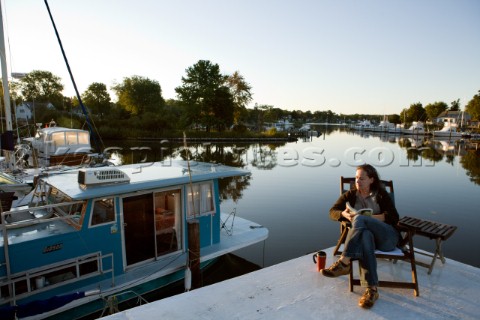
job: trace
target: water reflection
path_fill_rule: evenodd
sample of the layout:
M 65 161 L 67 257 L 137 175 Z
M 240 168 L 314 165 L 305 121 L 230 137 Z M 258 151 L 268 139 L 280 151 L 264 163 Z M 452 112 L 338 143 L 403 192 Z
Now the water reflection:
M 360 136 L 364 138 L 379 138 L 382 142 L 396 143 L 402 148 L 406 150 L 406 158 L 414 162 L 421 162 L 422 159 L 427 160 L 432 164 L 443 161 L 453 166 L 457 157 L 459 158 L 459 162 L 464 169 L 472 182 L 480 186 L 480 151 L 478 147 L 478 143 L 469 139 L 457 138 L 434 138 L 427 136 L 401 136 L 394 134 L 377 134 L 369 132 L 352 132 L 351 134 Z
M 182 143 L 165 141 L 157 142 L 143 142 L 141 147 L 135 141 L 127 142 L 121 147 L 109 147 L 110 161 L 115 164 L 122 164 L 163 161 L 171 159 L 187 159 L 187 155 L 190 160 L 214 163 L 220 163 L 231 166 L 244 168 L 249 167 L 261 170 L 272 170 L 286 162 L 280 158 L 286 155 L 278 150 L 284 147 L 288 148 L 285 143 L 270 144 L 252 143 L 229 144 L 223 143 L 198 143 L 189 145 L 186 150 Z M 331 126 L 316 126 L 315 130 L 322 134 L 315 138 L 318 141 L 328 140 L 331 134 L 341 132 L 348 135 L 359 136 L 366 139 L 379 139 L 382 143 L 399 146 L 405 153 L 404 163 L 410 163 L 423 164 L 427 166 L 433 166 L 437 163 L 444 162 L 453 166 L 457 158 L 472 182 L 478 185 L 480 184 L 480 164 L 478 144 L 467 139 L 441 139 L 424 136 L 405 136 L 396 134 L 365 132 L 348 131 L 344 128 Z M 225 189 L 221 197 L 237 199 L 241 196 L 241 191 L 248 186 L 248 181 L 226 181 L 222 183 Z M 299 140 L 299 143 L 311 143 L 310 137 L 306 141 Z M 247 180 L 250 178 L 241 178 Z

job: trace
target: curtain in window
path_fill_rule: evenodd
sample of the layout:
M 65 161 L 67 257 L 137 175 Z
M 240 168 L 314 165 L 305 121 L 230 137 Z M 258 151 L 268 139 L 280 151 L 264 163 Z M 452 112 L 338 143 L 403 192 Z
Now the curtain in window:
M 212 187 L 211 183 L 206 183 L 202 184 L 198 184 L 191 186 L 187 186 L 188 193 L 187 191 L 188 197 L 188 208 L 189 216 L 193 216 L 192 197 L 192 188 L 193 190 L 193 197 L 195 213 L 198 214 L 203 214 L 208 213 L 213 211 L 213 196 Z

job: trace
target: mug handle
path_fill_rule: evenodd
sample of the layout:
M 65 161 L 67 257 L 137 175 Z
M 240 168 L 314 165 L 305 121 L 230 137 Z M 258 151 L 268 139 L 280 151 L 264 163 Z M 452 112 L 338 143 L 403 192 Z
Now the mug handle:
M 317 263 L 316 258 L 316 257 L 318 253 L 314 253 L 312 257 L 313 257 L 313 262 L 316 263 Z

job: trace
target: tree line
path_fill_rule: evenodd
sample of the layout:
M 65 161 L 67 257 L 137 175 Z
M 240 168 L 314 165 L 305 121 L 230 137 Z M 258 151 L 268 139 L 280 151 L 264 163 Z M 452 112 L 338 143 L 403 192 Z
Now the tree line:
M 222 74 L 219 65 L 207 60 L 201 60 L 187 68 L 181 79 L 181 85 L 175 88 L 177 99 L 164 100 L 159 81 L 136 75 L 124 78 L 122 82 L 113 84 L 110 88 L 116 96 L 116 102 L 113 101 L 105 84 L 97 82 L 90 84 L 80 97 L 100 135 L 104 138 L 159 137 L 186 130 L 206 132 L 234 132 L 244 134 L 263 131 L 266 124 L 287 120 L 299 126 L 306 122 L 351 122 L 368 119 L 377 121 L 384 115 L 354 114 L 338 114 L 330 110 L 313 112 L 296 110 L 288 111 L 269 105 L 256 105 L 252 108 L 246 108 L 252 100 L 252 88 L 242 75 L 237 71 L 230 75 Z M 48 71 L 35 70 L 16 81 L 10 81 L 11 100 L 17 105 L 23 102 L 51 103 L 55 106 L 55 110 L 42 109 L 37 112 L 35 122 L 49 122 L 53 117 L 59 125 L 68 126 L 75 122 L 74 128 L 84 126 L 85 117 L 72 114 L 71 110 L 79 105 L 79 99 L 75 97 L 67 97 L 62 94 L 64 87 L 60 78 Z M 434 102 L 424 106 L 419 102 L 407 106 L 398 114 L 388 115 L 388 120 L 393 123 L 406 123 L 432 120 L 444 111 L 460 111 L 460 101 L 456 100 L 448 104 L 444 102 Z M 474 120 L 480 120 L 480 89 L 464 108 Z M 3 102 L 3 87 L 1 93 Z

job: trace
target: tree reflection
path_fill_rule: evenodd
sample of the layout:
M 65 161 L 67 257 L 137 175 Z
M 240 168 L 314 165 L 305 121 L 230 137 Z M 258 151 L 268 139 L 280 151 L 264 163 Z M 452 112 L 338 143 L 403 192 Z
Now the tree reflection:
M 465 170 L 467 175 L 473 183 L 480 185 L 480 151 L 476 148 L 472 150 L 467 150 L 466 146 L 470 143 L 468 141 L 457 139 L 450 140 L 446 139 L 432 139 L 428 140 L 424 139 L 400 138 L 398 143 L 401 147 L 406 149 L 408 160 L 418 161 L 422 159 L 429 160 L 434 163 L 439 162 L 443 160 L 447 163 L 453 166 L 455 163 L 455 158 L 459 156 L 459 162 Z
M 219 180 L 219 184 L 220 200 L 226 200 L 230 199 L 236 202 L 243 197 L 243 191 L 247 189 L 250 185 L 251 176 L 250 175 L 246 176 L 240 176 L 225 178 Z
M 254 145 L 253 148 L 253 159 L 251 163 L 252 166 L 263 170 L 272 170 L 277 164 L 277 155 L 275 151 L 277 146 L 271 145 Z
M 478 150 L 467 150 L 465 154 L 461 157 L 460 162 L 462 166 L 465 170 L 467 175 L 470 179 L 473 182 L 478 185 L 480 185 L 480 159 L 479 161 L 480 154 L 480 150 L 476 149 Z
M 443 158 L 443 154 L 434 148 L 430 147 L 424 147 L 422 150 L 421 155 L 424 159 L 429 160 L 434 163 L 436 162 L 440 162 Z

